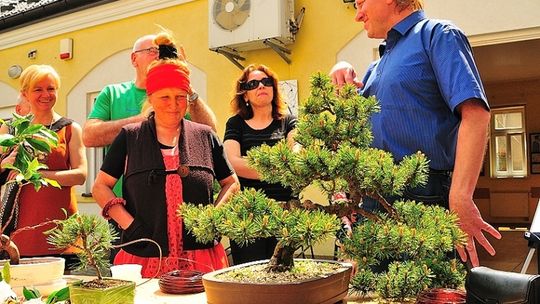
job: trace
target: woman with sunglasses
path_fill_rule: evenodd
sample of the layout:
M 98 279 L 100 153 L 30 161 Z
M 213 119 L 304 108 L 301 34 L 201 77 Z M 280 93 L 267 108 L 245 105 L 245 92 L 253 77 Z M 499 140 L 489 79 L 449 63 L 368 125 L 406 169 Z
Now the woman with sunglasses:
M 122 243 L 148 237 L 161 245 L 164 260 L 159 260 L 159 250 L 151 243 L 139 243 L 122 248 L 114 260 L 114 264 L 141 264 L 143 277 L 152 277 L 160 268 L 159 275 L 176 270 L 193 270 L 208 272 L 229 266 L 223 246 L 218 242 L 200 243 L 185 229 L 182 219 L 177 216 L 178 206 L 185 202 L 204 205 L 225 203 L 238 186 L 238 180 L 227 160 L 221 143 L 210 127 L 183 119 L 188 106 L 188 98 L 192 92 L 187 63 L 179 58 L 170 34 L 164 32 L 154 39 L 159 48 L 159 59 L 150 64 L 147 74 L 146 87 L 147 103 L 154 109 L 146 121 L 125 125 L 112 144 L 94 184 L 92 192 L 96 201 L 102 208 L 102 215 L 117 222 L 122 231 L 121 237 Z M 123 175 L 123 197 L 116 197 L 112 190 L 117 181 Z M 213 181 L 218 180 L 221 189 L 214 202 Z
M 266 144 L 272 146 L 285 137 L 291 144 L 297 120 L 293 115 L 288 114 L 288 108 L 279 91 L 277 75 L 266 66 L 252 64 L 245 68 L 235 85 L 235 93 L 231 103 L 234 116 L 227 121 L 224 142 L 225 149 L 229 160 L 239 177 L 241 188 L 253 188 L 262 190 L 269 197 L 279 201 L 287 201 L 293 198 L 291 190 L 279 184 L 272 184 L 261 181 L 258 172 L 247 165 L 246 154 L 251 148 Z M 277 243 L 276 238 L 257 239 L 254 243 L 241 247 L 231 240 L 231 253 L 235 264 L 270 258 Z

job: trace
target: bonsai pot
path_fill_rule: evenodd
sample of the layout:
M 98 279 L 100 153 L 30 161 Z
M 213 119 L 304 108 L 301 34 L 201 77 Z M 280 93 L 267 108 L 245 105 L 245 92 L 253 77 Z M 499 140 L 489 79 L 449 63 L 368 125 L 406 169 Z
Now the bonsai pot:
M 28 288 L 33 287 L 39 290 L 40 293 L 45 296 L 53 292 L 66 286 L 66 282 L 63 277 L 65 265 L 65 261 L 63 258 L 55 257 L 41 257 L 37 258 L 22 258 L 18 265 L 10 265 L 10 274 L 11 278 L 10 285 L 17 295 L 21 296 L 24 285 Z M 0 263 L 1 268 L 7 260 L 2 260 Z
M 207 298 L 208 304 L 241 304 L 246 303 L 271 304 L 275 303 L 286 304 L 295 304 L 299 303 L 308 304 L 333 304 L 341 300 L 347 295 L 352 268 L 352 264 L 326 260 L 312 260 L 317 262 L 334 263 L 342 266 L 334 273 L 323 278 L 317 278 L 295 283 L 267 284 L 243 283 L 224 281 L 216 277 L 219 274 L 235 269 L 263 263 L 268 263 L 268 260 L 242 264 L 205 274 L 203 277 L 203 283 Z
M 78 282 L 69 287 L 70 295 L 70 300 L 72 304 L 133 304 L 135 295 L 135 282 L 122 280 L 106 278 L 100 281 L 107 283 L 117 283 L 115 286 L 103 288 L 95 287 L 89 287 L 84 285 L 94 281 Z

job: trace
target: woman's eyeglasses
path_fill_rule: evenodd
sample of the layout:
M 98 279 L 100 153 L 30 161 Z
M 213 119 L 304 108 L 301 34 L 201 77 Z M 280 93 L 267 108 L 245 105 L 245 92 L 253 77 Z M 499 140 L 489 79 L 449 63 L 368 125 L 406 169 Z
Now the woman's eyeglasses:
M 260 80 L 258 80 L 254 79 L 245 83 L 242 83 L 240 87 L 243 90 L 249 91 L 254 89 L 258 88 L 260 83 L 267 87 L 273 87 L 274 83 L 274 81 L 272 78 L 268 77 L 267 77 Z

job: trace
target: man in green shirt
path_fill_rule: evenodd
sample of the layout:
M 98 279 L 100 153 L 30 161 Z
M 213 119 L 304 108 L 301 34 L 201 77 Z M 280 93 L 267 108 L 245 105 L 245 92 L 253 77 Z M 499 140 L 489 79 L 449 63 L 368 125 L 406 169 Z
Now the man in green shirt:
M 159 52 L 153 41 L 155 37 L 154 35 L 148 35 L 140 38 L 135 42 L 131 56 L 131 62 L 136 72 L 135 80 L 122 83 L 109 85 L 104 88 L 97 97 L 93 108 L 83 129 L 83 141 L 86 147 L 103 147 L 111 144 L 115 137 L 119 134 L 120 130 L 124 125 L 145 120 L 148 113 L 141 113 L 142 104 L 146 98 L 146 74 L 148 65 L 157 58 Z M 216 120 L 215 115 L 205 102 L 198 97 L 198 94 L 192 94 L 189 101 L 188 113 L 192 121 L 208 125 L 216 131 Z

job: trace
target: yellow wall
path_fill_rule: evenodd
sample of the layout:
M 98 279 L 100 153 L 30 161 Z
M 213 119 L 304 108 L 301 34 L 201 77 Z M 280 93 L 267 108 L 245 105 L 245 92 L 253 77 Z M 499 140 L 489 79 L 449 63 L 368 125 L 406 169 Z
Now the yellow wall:
M 199 0 L 113 22 L 60 35 L 0 51 L 0 71 L 6 71 L 9 66 L 16 64 L 26 67 L 32 64 L 50 64 L 56 68 L 62 77 L 62 84 L 56 108 L 59 113 L 66 114 L 66 97 L 70 91 L 92 68 L 111 55 L 130 47 L 139 36 L 150 33 L 154 33 L 159 30 L 154 24 L 159 24 L 173 31 L 178 41 L 185 46 L 189 62 L 206 73 L 208 85 L 208 102 L 218 117 L 218 134 L 223 134 L 225 121 L 230 116 L 229 105 L 233 83 L 241 71 L 223 56 L 208 50 L 208 1 Z M 270 49 L 259 50 L 241 53 L 246 57 L 245 65 L 252 63 L 263 63 L 275 70 L 281 79 L 298 79 L 299 103 L 308 96 L 309 88 L 309 76 L 317 71 L 327 72 L 336 61 L 336 53 L 361 30 L 362 25 L 353 22 L 354 8 L 339 1 L 305 0 L 296 0 L 296 12 L 302 7 L 307 8 L 302 27 L 297 35 L 297 40 L 292 46 L 292 64 L 288 64 Z M 73 59 L 66 61 L 58 59 L 59 41 L 64 38 L 73 38 Z M 6 73 L 0 73 L 0 80 L 18 89 L 18 82 L 7 77 Z M 33 60 L 27 58 L 27 54 L 30 49 L 37 49 L 39 55 Z M 80 100 L 81 110 L 84 110 L 85 100 Z

